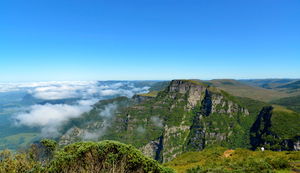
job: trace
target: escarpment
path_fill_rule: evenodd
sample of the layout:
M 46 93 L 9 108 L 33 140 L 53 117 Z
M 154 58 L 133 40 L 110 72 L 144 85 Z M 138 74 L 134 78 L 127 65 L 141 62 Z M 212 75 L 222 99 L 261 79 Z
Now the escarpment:
M 265 106 L 261 111 L 255 122 L 253 124 L 250 130 L 251 134 L 251 141 L 252 149 L 256 149 L 258 147 L 264 147 L 268 150 L 282 151 L 283 150 L 291 150 L 300 151 L 300 114 L 277 106 L 273 107 L 274 106 Z
M 244 132 L 241 127 L 240 122 L 245 117 L 249 115 L 249 111 L 240 105 L 235 98 L 224 92 L 214 87 L 193 81 L 185 80 L 173 80 L 167 88 L 158 93 L 157 97 L 142 101 L 138 106 L 128 107 L 114 123 L 108 136 L 114 136 L 114 140 L 119 140 L 123 142 L 130 143 L 141 149 L 143 153 L 162 162 L 167 162 L 184 152 L 192 150 L 201 150 L 208 146 L 217 144 L 235 148 L 234 147 L 239 144 L 235 140 L 241 140 Z M 238 137 L 233 131 L 239 131 Z
M 290 125 L 284 122 L 289 118 L 289 121 L 300 122 L 299 115 L 278 111 L 270 110 L 264 109 L 260 114 L 259 112 L 262 108 L 261 103 L 245 99 L 235 97 L 221 90 L 209 85 L 190 80 L 173 80 L 168 87 L 154 94 L 135 95 L 132 99 L 122 97 L 100 102 L 94 105 L 93 110 L 82 118 L 78 126 L 81 129 L 74 128 L 63 136 L 60 141 L 60 145 L 65 145 L 71 142 L 84 139 L 97 141 L 106 140 L 114 140 L 133 145 L 138 148 L 146 155 L 161 162 L 167 162 L 188 151 L 200 151 L 207 147 L 211 147 L 216 145 L 226 147 L 230 149 L 241 148 L 254 148 L 263 145 L 269 145 L 270 149 L 278 149 L 277 144 L 290 147 L 279 147 L 279 150 L 285 150 L 289 149 L 299 150 L 300 143 L 299 138 L 300 124 L 295 123 L 296 127 L 289 127 Z M 110 116 L 102 116 L 102 111 L 107 112 L 108 110 Z M 87 134 L 91 138 L 83 138 Z M 274 116 L 269 116 L 269 111 Z M 243 106 L 247 103 L 248 107 Z M 277 140 L 281 142 L 273 142 Z M 95 137 L 92 135 L 96 133 Z

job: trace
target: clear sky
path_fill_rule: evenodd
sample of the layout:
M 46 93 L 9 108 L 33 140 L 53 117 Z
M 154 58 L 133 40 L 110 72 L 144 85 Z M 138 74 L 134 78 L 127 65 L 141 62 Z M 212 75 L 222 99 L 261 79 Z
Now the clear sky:
M 300 78 L 300 0 L 194 0 L 106 0 L 100 1 L 74 0 L 70 1 L 64 0 L 0 0 L 0 81 L 38 81 L 61 80 L 141 80 L 185 78 L 211 79 L 224 78 L 242 79 L 257 78 Z

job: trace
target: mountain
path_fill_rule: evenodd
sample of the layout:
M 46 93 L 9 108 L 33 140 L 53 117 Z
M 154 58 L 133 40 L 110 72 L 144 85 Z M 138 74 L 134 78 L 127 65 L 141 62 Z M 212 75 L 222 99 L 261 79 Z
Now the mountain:
M 142 150 L 144 154 L 162 162 L 167 162 L 184 152 L 193 150 L 198 151 L 210 146 L 217 145 L 221 145 L 230 148 L 242 147 L 246 148 L 250 148 L 249 134 L 248 131 L 255 119 L 255 113 L 250 112 L 245 108 L 240 100 L 219 89 L 209 85 L 190 80 L 173 80 L 169 86 L 158 93 L 156 97 L 146 98 L 142 100 L 136 100 L 137 96 L 134 96 L 135 104 L 118 111 L 113 111 L 111 119 L 107 120 L 99 120 L 93 120 L 93 123 L 87 124 L 82 123 L 81 127 L 77 127 L 81 124 L 78 123 L 75 129 L 71 133 L 70 131 L 60 138 L 60 144 L 65 145 L 77 141 L 80 136 L 84 139 L 84 131 L 94 132 L 90 129 L 92 125 L 96 129 L 102 126 L 101 121 L 110 124 L 105 127 L 105 133 L 96 139 L 99 140 L 115 140 L 134 145 Z M 118 103 L 112 98 L 104 107 L 112 103 Z M 95 104 L 95 110 L 103 110 L 98 108 Z M 100 111 L 94 114 L 102 113 Z M 89 114 L 85 117 L 91 117 Z M 89 120 L 84 121 L 89 123 Z
M 278 151 L 285 150 L 293 150 L 300 151 L 300 114 L 286 109 L 279 106 L 265 106 L 261 111 L 257 119 L 253 125 L 250 130 L 251 136 L 251 144 L 254 149 L 262 146 L 269 150 L 274 150 Z
M 191 151 L 198 151 L 215 146 L 222 146 L 230 149 L 241 148 L 254 148 L 265 145 L 265 135 L 276 134 L 274 138 L 284 141 L 294 141 L 293 145 L 300 141 L 297 137 L 298 131 L 298 124 L 292 121 L 298 121 L 299 114 L 289 110 L 276 106 L 271 106 L 267 103 L 244 97 L 235 97 L 222 90 L 210 85 L 191 80 L 173 80 L 168 87 L 163 90 L 158 92 L 156 96 L 151 96 L 139 94 L 130 99 L 125 97 L 120 97 L 108 100 L 102 101 L 96 104 L 91 112 L 85 114 L 80 118 L 72 121 L 65 129 L 66 133 L 58 140 L 61 147 L 71 143 L 83 140 L 92 140 L 96 141 L 107 140 L 114 140 L 133 145 L 141 150 L 144 154 L 161 162 L 166 162 L 170 161 L 183 153 Z M 267 119 L 266 107 L 274 107 L 277 109 L 272 110 L 271 126 L 261 126 Z M 298 150 L 298 148 L 270 147 L 278 143 L 269 143 L 270 149 L 277 150 Z M 285 143 L 281 142 L 277 144 L 283 146 L 289 142 Z M 103 112 L 110 112 L 105 117 Z M 110 105 L 115 105 L 115 108 Z

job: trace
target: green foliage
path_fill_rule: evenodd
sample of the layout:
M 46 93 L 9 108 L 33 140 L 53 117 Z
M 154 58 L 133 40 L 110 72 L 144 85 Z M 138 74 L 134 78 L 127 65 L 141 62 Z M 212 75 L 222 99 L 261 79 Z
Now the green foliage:
M 182 94 L 178 93 L 174 93 L 174 99 L 169 97 L 170 94 L 166 89 L 159 92 L 156 97 L 143 102 L 137 105 L 124 109 L 122 113 L 119 117 L 123 119 L 123 122 L 117 121 L 112 122 L 111 127 L 108 127 L 108 133 L 103 136 L 102 139 L 115 140 L 130 144 L 138 148 L 146 145 L 150 141 L 156 140 L 160 138 L 163 134 L 164 130 L 164 125 L 173 126 L 179 126 L 184 115 L 187 111 L 184 111 L 184 107 L 187 103 L 187 95 Z M 151 117 L 157 117 L 161 122 L 158 126 L 156 122 L 152 121 Z M 140 133 L 138 129 L 143 127 L 144 133 Z M 120 129 L 116 134 L 115 129 L 116 126 Z M 171 107 L 176 104 L 176 106 L 172 108 L 172 111 L 170 111 Z M 183 100 L 180 102 L 176 102 L 180 99 Z
M 0 148 L 8 148 L 12 150 L 16 150 L 20 147 L 24 147 L 30 143 L 33 139 L 37 138 L 39 134 L 37 133 L 20 133 L 20 134 L 8 136 L 3 138 L 0 138 Z
M 280 105 L 285 107 L 290 110 L 294 111 L 298 113 L 300 113 L 300 96 L 292 96 L 294 97 L 289 97 L 281 98 L 277 100 L 272 101 L 269 103 L 273 104 Z
M 259 113 L 262 109 L 264 107 L 270 105 L 267 103 L 262 101 L 254 100 L 250 98 L 244 97 L 236 97 L 245 108 L 247 108 L 250 114 L 259 114 Z
M 150 91 L 149 93 L 145 94 L 137 94 L 145 97 L 151 97 L 149 98 L 156 97 L 158 93 L 158 92 L 159 91 Z
M 214 172 L 225 173 L 230 172 L 235 173 L 242 172 L 240 173 L 265 172 L 290 171 L 291 166 L 289 162 L 294 160 L 298 158 L 300 152 L 288 152 L 258 151 L 252 151 L 244 149 L 237 149 L 226 156 L 226 148 L 216 147 L 218 148 L 214 148 L 206 149 L 200 152 L 189 152 L 182 155 L 170 162 L 163 164 L 165 166 L 169 166 L 175 169 L 179 173 L 183 172 L 192 173 L 203 173 Z
M 55 154 L 55 158 L 50 161 L 44 162 L 46 158 L 37 158 L 40 156 L 41 152 L 36 145 L 32 145 L 26 150 L 20 150 L 17 155 L 13 156 L 10 151 L 6 149 L 0 152 L 0 172 L 30 172 L 34 173 L 69 172 L 110 172 L 121 173 L 125 172 L 132 173 L 136 172 L 168 173 L 176 173 L 172 168 L 160 166 L 156 161 L 145 156 L 138 150 L 132 146 L 130 146 L 114 141 L 103 141 L 98 143 L 90 142 L 81 142 L 72 144 L 65 147 Z M 46 139 L 47 140 L 40 141 L 49 148 L 54 149 L 55 147 L 55 142 Z
M 231 101 L 237 104 L 241 107 L 243 107 L 243 105 L 240 101 L 240 100 L 235 97 L 234 96 L 229 94 L 226 92 L 222 90 L 221 91 L 222 95 L 225 97 L 226 101 Z
M 45 140 L 41 140 L 40 142 L 46 149 L 48 151 L 52 152 L 56 150 L 57 148 L 57 142 L 53 140 L 49 139 L 43 139 Z
M 166 168 L 159 165 L 156 161 L 145 156 L 138 150 L 134 146 L 127 145 L 114 141 L 103 141 L 98 143 L 90 142 L 84 142 L 74 143 L 65 147 L 56 153 L 56 157 L 51 161 L 50 166 L 50 172 L 63 172 L 67 171 L 86 172 L 104 172 L 114 170 L 114 172 L 124 172 L 126 169 L 126 172 L 134 172 L 171 173 L 175 171 L 170 168 Z
M 43 151 L 39 146 L 35 144 L 31 144 L 31 145 L 24 149 L 20 148 L 17 154 L 13 155 L 10 150 L 6 149 L 0 152 L 0 171 L 1 173 L 8 172 L 14 173 L 15 172 L 25 172 L 38 173 L 47 172 L 47 166 L 44 165 L 48 163 L 47 161 L 46 163 L 45 157 L 39 157 L 43 155 Z
M 267 106 L 262 109 L 259 116 L 252 126 L 250 131 L 251 135 L 251 138 L 253 149 L 263 146 L 267 149 L 276 151 L 281 150 L 294 150 L 293 146 L 291 146 L 295 139 L 300 136 L 300 115 L 292 111 L 276 106 Z
M 297 135 L 300 135 L 300 114 L 275 107 L 274 110 L 271 111 L 271 122 L 272 124 L 270 130 L 272 133 L 278 135 L 280 138 L 285 139 L 289 139 Z

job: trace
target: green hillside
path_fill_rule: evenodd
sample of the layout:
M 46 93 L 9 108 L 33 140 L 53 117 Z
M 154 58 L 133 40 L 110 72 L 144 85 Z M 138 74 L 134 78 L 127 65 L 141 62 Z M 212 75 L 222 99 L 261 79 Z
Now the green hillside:
M 276 151 L 281 150 L 298 150 L 294 142 L 300 141 L 300 114 L 276 105 L 271 106 L 267 106 L 263 108 L 250 130 L 251 136 L 251 143 L 254 148 L 263 146 L 267 149 L 276 150 Z
M 59 142 L 59 147 L 61 148 L 69 144 L 80 141 L 85 140 L 99 141 L 99 136 L 107 131 L 107 126 L 111 126 L 111 122 L 115 120 L 115 118 L 119 117 L 122 111 L 129 106 L 137 104 L 135 100 L 125 97 L 117 97 L 117 98 L 105 100 L 101 100 L 93 105 L 93 109 L 89 112 L 83 113 L 80 117 L 76 118 L 72 118 L 67 122 L 64 125 L 61 130 L 61 133 L 65 135 L 59 139 L 55 139 Z M 84 135 L 83 130 L 96 135 L 92 138 L 84 139 Z
M 225 91 L 234 96 L 243 97 L 247 97 L 256 100 L 264 101 L 267 102 L 276 99 L 291 96 L 296 93 L 292 93 L 280 92 L 279 91 L 267 89 L 260 87 L 252 86 L 244 84 L 239 81 L 231 79 L 214 79 L 216 80 L 204 81 L 200 81 L 202 82 L 213 86 Z M 300 90 L 299 93 L 300 95 Z
M 199 152 L 191 152 L 185 153 L 170 162 L 163 164 L 164 166 L 168 166 L 174 169 L 179 173 L 205 173 L 209 172 L 224 173 L 232 173 L 241 172 L 245 173 L 264 172 L 278 172 L 287 173 L 291 172 L 292 165 L 289 163 L 292 161 L 298 161 L 300 158 L 300 152 L 290 152 L 256 151 L 252 151 L 245 149 L 227 150 L 226 148 L 218 147 L 217 148 L 205 149 Z
M 20 133 L 20 134 L 8 136 L 9 137 L 0 138 L 0 148 L 5 149 L 3 148 L 8 148 L 16 150 L 20 147 L 24 147 L 31 142 L 34 142 L 32 141 L 35 137 L 36 139 L 39 135 L 39 133 Z
M 300 80 L 296 80 L 298 81 L 294 81 L 290 83 L 280 86 L 276 87 L 279 88 L 294 89 L 300 89 Z
M 277 100 L 272 101 L 269 103 L 283 106 L 286 108 L 295 112 L 300 113 L 300 96 L 295 96 L 293 97 L 289 97 L 281 98 Z
M 107 134 L 100 139 L 111 139 L 120 141 L 131 144 L 142 150 L 150 156 L 160 161 L 165 162 L 184 152 L 192 150 L 201 150 L 206 147 L 215 145 L 219 145 L 231 148 L 235 148 L 239 147 L 250 148 L 249 130 L 256 117 L 257 112 L 248 112 L 240 100 L 214 87 L 194 81 L 184 80 L 173 80 L 171 84 L 164 90 L 159 92 L 155 98 L 143 102 L 138 105 L 126 108 L 111 125 Z M 157 149 L 149 149 L 147 145 L 156 145 Z M 262 102 L 257 102 L 256 106 L 260 104 Z M 163 145 L 164 149 L 161 148 Z
M 261 121 L 262 109 L 270 104 L 245 97 L 235 97 L 213 86 L 190 80 L 173 80 L 168 87 L 161 91 L 157 92 L 157 96 L 149 96 L 146 94 L 141 94 L 137 97 L 135 96 L 131 99 L 124 97 L 120 97 L 108 100 L 104 100 L 94 105 L 93 110 L 88 113 L 83 114 L 80 118 L 70 120 L 68 124 L 64 128 L 64 134 L 59 140 L 60 147 L 83 140 L 85 132 L 94 133 L 95 137 L 89 140 L 99 141 L 100 140 L 116 140 L 127 144 L 131 144 L 141 150 L 144 154 L 161 162 L 167 162 L 186 152 L 193 151 L 200 151 L 206 148 L 217 146 L 221 146 L 232 149 L 239 148 L 255 148 L 260 145 L 264 138 L 264 132 L 260 132 L 260 128 L 254 129 L 255 124 Z M 294 131 L 299 130 L 296 123 L 294 127 L 289 125 L 290 121 L 296 121 L 294 115 L 289 112 L 285 114 L 275 108 L 272 123 L 278 127 L 266 128 L 266 130 L 279 135 L 285 134 L 284 139 L 287 139 L 287 143 L 280 143 L 281 146 L 286 145 L 292 145 L 295 135 Z M 118 107 L 111 110 L 111 116 L 107 117 L 99 116 L 100 113 L 113 104 Z M 277 150 L 274 143 L 269 143 L 271 149 Z M 288 126 L 293 129 L 286 133 L 285 132 Z M 261 142 L 253 143 L 256 139 Z M 258 132 L 259 136 L 252 136 Z M 292 148 L 280 148 L 289 150 Z M 146 97 L 144 100 L 139 97 Z M 275 123 L 281 123 L 279 126 Z M 135 102 L 139 98 L 139 102 Z

